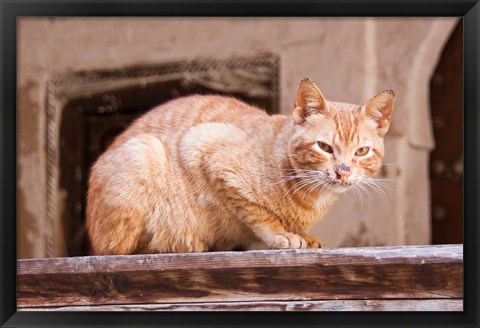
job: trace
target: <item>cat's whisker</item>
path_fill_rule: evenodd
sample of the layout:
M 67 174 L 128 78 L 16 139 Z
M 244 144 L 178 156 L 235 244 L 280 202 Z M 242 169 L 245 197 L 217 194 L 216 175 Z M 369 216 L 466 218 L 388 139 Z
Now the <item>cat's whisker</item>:
M 314 183 L 314 180 L 312 179 L 307 179 L 303 181 L 302 182 L 302 183 L 295 185 L 295 187 L 291 196 L 292 197 L 302 188 L 311 184 L 312 183 Z
M 310 177 L 321 178 L 323 179 L 328 177 L 328 175 L 326 172 L 315 170 L 298 169 L 294 169 L 292 170 L 295 175 L 303 177 Z
M 302 188 L 310 186 L 310 185 L 315 183 L 317 180 L 317 178 L 316 177 L 312 177 L 308 179 L 305 179 L 305 183 L 298 186 L 297 190 L 295 191 L 297 191 Z
M 361 195 L 358 190 L 358 187 L 355 185 L 352 186 L 352 191 L 354 192 L 355 196 L 358 196 L 356 197 L 361 198 Z
M 295 180 L 293 179 L 309 178 L 313 176 L 309 175 L 300 175 L 296 174 L 298 175 L 290 175 L 282 176 L 280 177 L 280 181 L 276 182 L 272 184 L 273 186 L 276 185 L 283 183 L 285 183 L 286 181 Z
M 360 190 L 365 192 L 371 201 L 373 198 L 373 197 L 368 189 L 360 183 L 358 184 L 357 185 L 359 189 Z
M 369 182 L 365 183 L 366 186 L 371 188 L 374 191 L 383 195 L 384 197 L 385 195 L 385 193 L 383 189 L 379 186 L 373 183 L 367 183 Z
M 310 180 L 312 179 L 306 179 L 295 183 L 295 184 L 288 189 L 284 196 L 285 197 L 287 196 L 290 191 L 290 190 L 294 189 L 294 191 L 295 191 L 300 188 L 304 186 L 303 185 L 310 183 Z M 290 195 L 293 196 L 293 195 L 294 194 Z
M 360 178 L 360 182 L 364 184 L 377 192 L 383 194 L 381 195 L 385 196 L 385 192 L 384 189 L 393 190 L 393 189 L 386 185 L 387 183 L 392 182 L 394 181 L 390 179 L 381 179 L 366 177 L 367 176 Z
M 272 184 L 273 186 L 284 183 L 288 181 L 300 178 L 302 177 L 296 176 L 282 176 L 281 178 L 280 176 L 280 181 L 276 182 Z
M 301 173 L 311 175 L 326 177 L 327 175 L 326 173 L 322 171 L 312 170 L 300 170 L 295 173 Z
M 395 179 L 385 178 L 377 178 L 365 176 L 361 176 L 359 179 L 359 180 L 366 181 L 384 181 L 393 182 L 397 181 Z
M 375 186 L 380 189 L 383 189 L 394 190 L 388 186 L 387 183 L 395 182 L 394 180 L 390 179 L 381 179 L 365 177 L 364 178 L 360 180 L 370 186 Z
M 359 191 L 358 192 L 358 188 L 357 185 L 352 185 L 352 190 L 357 198 L 361 199 L 362 200 L 363 200 L 361 195 Z
M 361 210 L 363 211 L 364 207 L 364 198 L 362 193 L 359 187 L 357 186 L 355 186 L 355 188 L 360 197 Z
M 364 188 L 362 189 L 368 190 L 370 190 L 366 188 L 369 187 L 371 188 L 369 180 L 370 179 L 366 176 L 362 176 L 357 180 L 357 184 L 359 187 L 360 188 Z M 378 191 L 376 190 L 372 188 L 373 190 Z
M 359 191 L 359 187 L 355 184 L 354 184 L 352 189 L 356 195 L 357 195 L 360 200 L 361 211 L 363 211 L 363 196 L 361 192 Z
M 355 186 L 354 184 L 353 189 L 353 190 L 356 192 L 357 196 L 358 194 L 363 201 L 363 197 L 360 191 L 359 190 L 358 186 L 356 184 Z
M 317 188 L 321 186 L 323 190 L 323 186 L 324 187 L 326 182 L 321 180 L 319 180 L 317 181 L 311 186 L 310 186 L 306 192 L 306 194 L 308 194 Z
M 312 176 L 307 179 L 305 179 L 303 184 L 296 184 L 293 192 L 291 196 L 295 195 L 300 189 L 305 188 L 303 187 L 308 188 L 305 193 L 304 197 L 312 191 L 317 187 L 325 184 L 325 181 L 324 181 L 319 177 Z
M 386 189 L 391 191 L 395 190 L 387 185 L 383 184 L 380 182 L 374 182 L 376 183 L 371 183 L 376 185 L 383 189 Z
M 375 179 L 371 181 L 375 181 L 375 182 L 380 184 L 385 185 L 391 184 L 396 182 L 395 180 L 385 179 Z
M 315 179 L 309 179 L 309 180 L 306 184 L 299 186 L 296 189 L 292 195 L 293 196 L 299 190 L 303 188 L 308 188 L 305 192 L 303 196 L 303 199 L 314 190 L 320 187 L 320 190 L 324 190 L 323 189 L 327 183 L 327 181 L 322 177 L 317 176 L 313 178 Z
M 303 179 L 297 182 L 288 189 L 284 196 L 286 197 L 291 190 L 293 190 L 292 196 L 302 188 L 310 185 L 327 175 L 324 172 L 316 170 L 299 169 L 290 169 L 285 169 L 291 173 L 281 177 L 279 181 L 271 185 L 276 185 L 284 183 L 292 180 L 299 179 Z
M 302 175 L 296 175 L 292 176 L 287 176 L 281 177 L 282 181 L 285 182 L 283 181 L 288 181 L 298 179 L 306 178 L 310 178 L 312 176 Z
M 318 170 L 302 169 L 293 168 L 291 169 L 286 169 L 287 171 L 300 172 L 305 172 L 317 174 L 324 175 L 326 175 L 327 174 L 323 171 Z
M 396 181 L 392 179 L 370 179 L 366 180 L 366 181 L 378 183 L 384 183 L 382 184 L 391 183 L 395 183 Z
M 385 166 L 397 166 L 400 164 L 394 163 L 383 163 L 380 165 Z

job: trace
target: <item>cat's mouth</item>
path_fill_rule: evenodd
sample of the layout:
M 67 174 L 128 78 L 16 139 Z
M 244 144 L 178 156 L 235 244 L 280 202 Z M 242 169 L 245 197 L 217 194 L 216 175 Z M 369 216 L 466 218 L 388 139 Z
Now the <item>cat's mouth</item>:
M 341 180 L 335 180 L 331 181 L 332 186 L 333 185 L 340 186 L 350 186 L 353 184 L 349 181 Z
M 335 192 L 344 192 L 348 190 L 353 185 L 351 181 L 341 180 L 330 180 L 328 184 L 331 190 Z

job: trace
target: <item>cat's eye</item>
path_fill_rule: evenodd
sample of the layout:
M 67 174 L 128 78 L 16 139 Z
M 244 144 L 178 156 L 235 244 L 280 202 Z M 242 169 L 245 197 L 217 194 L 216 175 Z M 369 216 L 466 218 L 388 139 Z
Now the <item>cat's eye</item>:
M 368 152 L 370 148 L 368 147 L 362 147 L 358 149 L 355 153 L 356 156 L 362 156 L 368 153 Z
M 328 153 L 333 153 L 333 150 L 331 146 L 323 142 L 320 142 L 319 140 L 318 145 L 320 148 L 322 150 Z

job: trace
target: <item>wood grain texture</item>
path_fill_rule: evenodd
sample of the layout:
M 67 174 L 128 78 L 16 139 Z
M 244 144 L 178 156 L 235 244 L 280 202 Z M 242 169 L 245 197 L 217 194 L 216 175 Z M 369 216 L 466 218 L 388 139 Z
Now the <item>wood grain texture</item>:
M 395 299 L 443 299 L 463 297 L 463 254 L 462 245 L 437 245 L 433 246 L 382 247 L 304 250 L 277 250 L 238 252 L 221 252 L 186 254 L 161 254 L 37 259 L 19 260 L 17 264 L 17 307 L 37 307 L 62 306 L 198 302 L 280 301 Z
M 188 303 L 160 304 L 131 304 L 80 306 L 49 307 L 29 308 L 21 308 L 20 311 L 115 311 L 150 311 L 154 312 L 163 311 L 463 311 L 463 300 L 459 299 L 423 299 L 421 300 L 410 299 L 406 300 L 338 300 L 316 301 L 279 301 L 235 302 Z

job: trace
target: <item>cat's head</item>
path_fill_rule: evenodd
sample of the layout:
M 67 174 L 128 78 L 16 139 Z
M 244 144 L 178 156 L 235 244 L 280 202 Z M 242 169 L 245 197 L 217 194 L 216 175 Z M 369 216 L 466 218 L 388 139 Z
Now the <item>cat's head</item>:
M 395 96 L 393 91 L 387 90 L 380 93 L 371 99 L 363 106 L 327 101 L 318 88 L 310 79 L 305 79 L 300 82 L 297 93 L 293 114 L 294 132 L 289 144 L 289 157 L 293 168 L 298 176 L 313 181 L 316 185 L 335 192 L 344 192 L 354 185 L 372 182 L 371 177 L 377 173 L 381 167 L 384 150 L 383 138 L 388 130 L 393 109 Z

